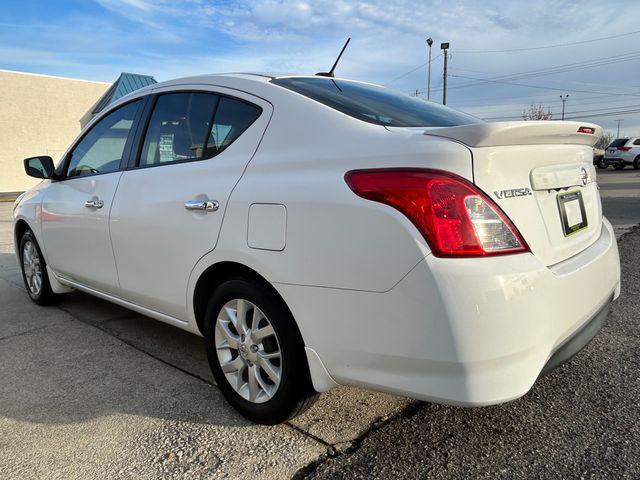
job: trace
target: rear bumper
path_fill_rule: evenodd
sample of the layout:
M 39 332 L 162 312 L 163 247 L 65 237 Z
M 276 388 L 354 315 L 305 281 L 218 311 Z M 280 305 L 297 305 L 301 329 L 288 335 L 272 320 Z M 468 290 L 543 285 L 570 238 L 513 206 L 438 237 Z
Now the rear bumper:
M 542 373 L 548 373 L 560 366 L 582 350 L 593 339 L 603 326 L 608 315 L 613 298 L 613 295 L 610 300 L 587 322 L 575 333 L 555 350 L 543 368 Z
M 605 220 L 600 237 L 593 245 L 571 258 L 551 267 L 544 266 L 531 253 L 480 259 L 443 259 L 429 255 L 389 292 L 379 293 L 286 285 L 276 285 L 298 320 L 306 345 L 316 351 L 332 378 L 340 384 L 349 384 L 430 401 L 468 406 L 479 406 L 501 403 L 524 395 L 532 386 L 546 365 L 552 366 L 590 339 L 589 334 L 579 335 L 593 318 L 601 319 L 611 299 L 619 296 L 620 272 L 618 252 L 612 226 Z
M 604 164 L 609 165 L 625 165 L 634 163 L 630 160 L 627 160 L 623 158 L 606 158 L 606 156 L 603 160 Z

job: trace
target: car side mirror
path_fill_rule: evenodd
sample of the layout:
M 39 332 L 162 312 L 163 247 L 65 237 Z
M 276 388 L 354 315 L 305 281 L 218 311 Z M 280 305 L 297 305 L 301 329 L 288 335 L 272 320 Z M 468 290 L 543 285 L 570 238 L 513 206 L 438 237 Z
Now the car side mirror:
M 39 156 L 35 157 L 31 157 L 24 160 L 24 167 L 27 174 L 32 177 L 46 179 L 52 178 L 54 174 L 55 168 L 52 158 L 49 156 Z

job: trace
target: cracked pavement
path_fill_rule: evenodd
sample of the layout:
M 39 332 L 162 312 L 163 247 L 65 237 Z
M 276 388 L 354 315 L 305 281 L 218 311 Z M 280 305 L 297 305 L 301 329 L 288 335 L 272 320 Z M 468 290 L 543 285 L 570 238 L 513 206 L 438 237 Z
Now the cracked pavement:
M 623 263 L 623 291 L 600 335 L 572 361 L 547 377 L 543 377 L 523 399 L 504 405 L 473 410 L 421 403 L 394 396 L 342 387 L 322 395 L 312 409 L 287 424 L 270 428 L 248 423 L 226 404 L 210 373 L 200 338 L 82 293 L 72 293 L 59 307 L 37 307 L 28 300 L 13 251 L 9 203 L 0 203 L 0 449 L 0 478 L 94 479 L 133 478 L 374 478 L 617 477 L 638 478 L 640 399 L 638 319 L 640 308 L 640 231 L 631 227 L 640 221 L 640 174 L 630 171 L 598 173 L 605 212 L 623 237 L 620 246 Z

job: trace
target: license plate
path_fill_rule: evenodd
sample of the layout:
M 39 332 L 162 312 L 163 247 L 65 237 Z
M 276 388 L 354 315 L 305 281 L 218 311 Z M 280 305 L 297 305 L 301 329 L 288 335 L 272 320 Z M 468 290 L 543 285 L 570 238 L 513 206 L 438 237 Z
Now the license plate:
M 560 215 L 563 227 L 564 235 L 568 236 L 577 232 L 587 227 L 587 217 L 582 196 L 580 191 L 574 191 L 572 192 L 562 193 L 558 194 L 557 198 Z

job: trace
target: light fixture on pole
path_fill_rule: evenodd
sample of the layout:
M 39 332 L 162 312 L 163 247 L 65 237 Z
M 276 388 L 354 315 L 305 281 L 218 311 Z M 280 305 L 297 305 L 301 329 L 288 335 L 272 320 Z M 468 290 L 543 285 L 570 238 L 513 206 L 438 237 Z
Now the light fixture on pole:
M 565 104 L 569 96 L 569 94 L 563 94 L 565 95 L 560 95 L 560 97 L 562 101 L 562 120 L 564 120 L 565 114 Z
M 432 53 L 431 49 L 433 42 L 433 40 L 430 36 L 426 41 L 428 45 L 428 66 L 427 87 L 427 98 L 429 101 L 430 97 L 431 73 Z

